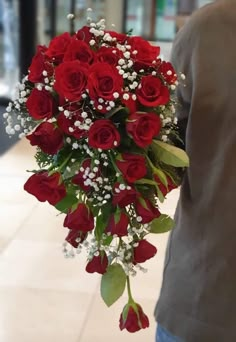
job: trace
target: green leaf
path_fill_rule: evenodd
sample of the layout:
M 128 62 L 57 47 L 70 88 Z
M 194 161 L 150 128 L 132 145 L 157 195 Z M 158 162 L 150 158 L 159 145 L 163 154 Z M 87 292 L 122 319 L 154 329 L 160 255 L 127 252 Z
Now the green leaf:
M 164 202 L 165 198 L 159 187 L 157 185 L 157 194 L 158 198 L 162 204 Z
M 108 204 L 101 207 L 101 213 L 97 218 L 96 220 L 95 235 L 98 241 L 99 240 L 100 240 L 107 226 L 109 218 L 112 213 L 113 208 L 110 202 Z
M 70 164 L 69 170 L 67 167 L 65 170 L 63 174 L 63 179 L 65 180 L 74 176 L 75 176 L 76 172 L 77 171 L 78 171 L 81 165 L 81 161 L 78 161 L 76 162 L 71 165 Z
M 143 178 L 138 180 L 134 183 L 139 184 L 145 184 L 152 185 L 156 187 L 157 185 L 155 181 L 149 179 Z
M 153 169 L 153 173 L 157 175 L 163 185 L 164 184 L 167 188 L 168 184 L 167 178 L 165 174 L 162 170 L 155 168 Z
M 174 220 L 172 218 L 167 215 L 162 214 L 159 218 L 153 220 L 151 224 L 151 226 L 150 233 L 161 234 L 159 233 L 164 233 L 169 231 L 173 228 L 174 224 Z
M 73 194 L 70 193 L 59 202 L 55 205 L 55 208 L 60 211 L 64 213 L 68 211 L 68 209 L 69 209 L 78 202 L 78 198 Z
M 109 246 L 111 243 L 113 239 L 113 237 L 111 234 L 110 236 L 106 236 L 106 238 L 104 238 L 102 243 L 103 243 L 104 246 Z
M 107 224 L 108 221 L 106 220 L 105 219 L 103 215 L 101 215 L 96 218 L 96 219 L 95 236 L 97 240 L 101 240 L 101 238 L 106 228 Z
M 153 150 L 159 159 L 159 160 L 168 165 L 170 165 L 176 167 L 188 167 L 189 165 L 189 159 L 185 151 L 172 145 L 170 145 L 161 141 L 155 140 L 153 140 L 152 147 Z
M 109 266 L 106 273 L 102 276 L 101 283 L 101 295 L 104 301 L 108 307 L 109 307 L 117 301 L 122 295 L 125 289 L 126 283 L 126 275 L 121 265 L 116 263 Z

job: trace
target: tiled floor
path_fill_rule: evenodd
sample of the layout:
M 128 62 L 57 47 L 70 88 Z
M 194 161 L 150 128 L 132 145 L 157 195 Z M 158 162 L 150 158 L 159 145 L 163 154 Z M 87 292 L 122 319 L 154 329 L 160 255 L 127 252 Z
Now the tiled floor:
M 99 276 L 87 274 L 84 269 L 86 259 L 84 255 L 72 260 L 65 259 L 61 251 L 61 247 L 65 233 L 62 223 L 62 217 L 56 215 L 56 211 L 47 204 L 38 203 L 34 198 L 23 191 L 23 185 L 28 176 L 24 169 L 34 169 L 33 149 L 25 141 L 21 141 L 6 154 L 0 158 L 0 309 L 0 342 L 106 342 L 115 341 L 133 342 L 154 341 L 155 327 L 153 312 L 156 300 L 160 289 L 165 248 L 168 236 L 166 234 L 152 237 L 151 241 L 158 247 L 158 256 L 145 264 L 149 270 L 147 274 L 139 274 L 133 281 L 134 296 L 150 317 L 150 328 L 135 334 L 120 332 L 118 326 L 119 315 L 125 302 L 124 298 L 108 309 L 99 297 Z M 179 191 L 174 191 L 164 205 L 166 212 L 172 215 L 174 211 Z

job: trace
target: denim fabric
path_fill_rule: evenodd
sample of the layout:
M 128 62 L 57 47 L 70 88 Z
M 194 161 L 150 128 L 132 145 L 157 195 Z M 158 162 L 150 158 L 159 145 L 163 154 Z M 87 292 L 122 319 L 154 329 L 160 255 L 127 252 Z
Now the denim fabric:
M 156 342 L 184 342 L 183 340 L 171 334 L 165 329 L 162 326 L 158 325 L 157 330 L 156 338 Z

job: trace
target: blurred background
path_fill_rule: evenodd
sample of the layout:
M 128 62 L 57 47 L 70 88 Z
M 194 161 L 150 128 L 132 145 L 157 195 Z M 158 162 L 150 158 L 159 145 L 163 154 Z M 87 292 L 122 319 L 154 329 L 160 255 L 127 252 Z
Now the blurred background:
M 0 195 L 0 342 L 108 342 L 133 342 L 154 341 L 156 325 L 153 318 L 154 307 L 160 290 L 165 251 L 168 234 L 162 234 L 150 237 L 150 241 L 158 247 L 158 254 L 145 265 L 149 271 L 145 274 L 139 274 L 133 283 L 134 298 L 142 305 L 145 312 L 150 318 L 150 328 L 136 334 L 120 332 L 118 326 L 119 316 L 126 301 L 125 297 L 109 309 L 105 305 L 100 298 L 99 289 L 100 276 L 88 275 L 85 271 L 86 255 L 82 255 L 72 260 L 66 260 L 61 251 L 65 233 L 61 216 L 56 216 L 57 212 L 50 206 L 39 202 L 33 197 L 23 191 L 23 185 L 29 176 L 25 170 L 35 169 L 34 150 L 25 139 L 10 138 L 6 135 L 2 117 L 8 101 L 14 96 L 16 84 L 27 71 L 37 44 L 47 44 L 51 38 L 65 31 L 73 32 L 86 24 L 87 8 L 93 8 L 92 16 L 94 20 L 106 18 L 107 28 L 122 32 L 126 32 L 133 28 L 133 35 L 140 35 L 161 47 L 161 52 L 165 59 L 169 59 L 172 43 L 177 31 L 184 25 L 194 10 L 212 1 L 199 0 L 37 0 L 0 0 Z M 180 191 L 176 190 L 171 192 L 161 209 L 165 213 L 173 216 Z M 74 13 L 77 19 L 72 22 L 67 21 L 67 13 Z

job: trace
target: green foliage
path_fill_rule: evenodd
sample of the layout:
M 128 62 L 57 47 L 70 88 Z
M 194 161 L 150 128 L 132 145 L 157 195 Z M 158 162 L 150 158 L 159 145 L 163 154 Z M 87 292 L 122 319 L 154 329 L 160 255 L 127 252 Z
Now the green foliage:
M 103 234 L 106 228 L 111 214 L 112 214 L 113 208 L 111 203 L 109 203 L 101 207 L 101 212 L 99 216 L 98 215 L 96 221 L 95 234 L 96 238 L 98 241 L 101 240 Z
M 173 228 L 174 224 L 174 220 L 172 218 L 167 215 L 162 214 L 159 218 L 153 220 L 151 224 L 151 228 L 150 233 L 154 233 L 157 234 L 164 233 L 169 231 Z
M 116 263 L 109 266 L 106 273 L 102 276 L 101 283 L 101 295 L 106 305 L 109 307 L 115 303 L 122 295 L 125 289 L 126 285 L 126 275 L 121 265 L 117 263 Z
M 172 145 L 157 140 L 153 140 L 152 147 L 153 150 L 155 154 L 156 154 L 160 161 L 168 165 L 170 165 L 176 167 L 188 167 L 189 165 L 189 159 L 185 151 Z
M 37 151 L 35 157 L 37 163 L 41 170 L 53 164 L 54 160 L 54 156 L 44 153 L 41 149 L 37 148 Z
M 55 205 L 56 209 L 60 211 L 60 212 L 67 213 L 68 210 L 78 202 L 78 200 L 76 196 L 74 194 L 68 193 L 66 197 L 64 198 L 59 202 Z

